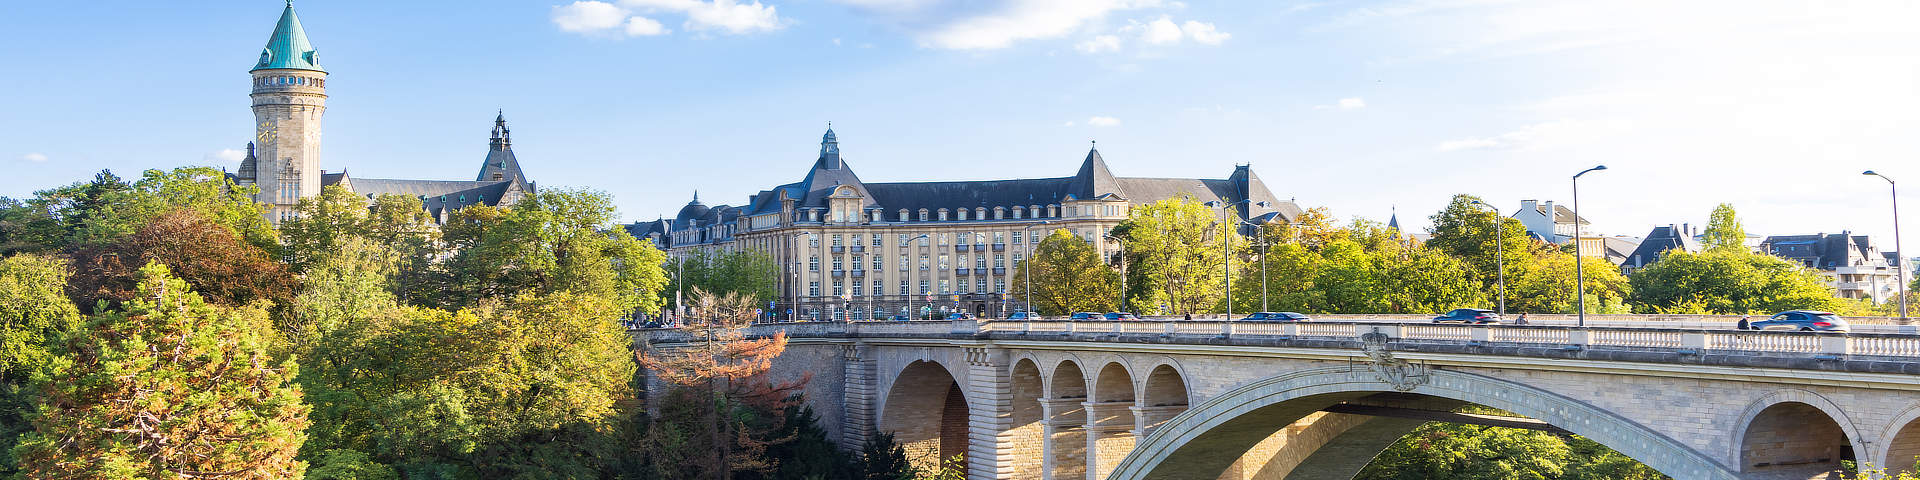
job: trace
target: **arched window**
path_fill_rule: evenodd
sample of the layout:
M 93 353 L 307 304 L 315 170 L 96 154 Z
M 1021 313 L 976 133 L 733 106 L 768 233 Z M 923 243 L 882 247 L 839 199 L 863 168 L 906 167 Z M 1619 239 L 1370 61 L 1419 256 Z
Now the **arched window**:
M 929 210 L 923 208 L 918 211 L 918 221 L 928 221 L 929 217 Z

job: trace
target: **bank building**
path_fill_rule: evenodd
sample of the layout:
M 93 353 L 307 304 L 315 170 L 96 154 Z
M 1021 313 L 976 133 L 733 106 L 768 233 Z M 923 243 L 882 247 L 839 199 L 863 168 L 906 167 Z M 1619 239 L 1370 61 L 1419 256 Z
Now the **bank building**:
M 779 266 L 778 297 L 773 310 L 787 320 L 855 320 L 956 312 L 995 317 L 1018 309 L 1023 302 L 1010 296 L 1015 268 L 1046 234 L 1063 229 L 1092 243 L 1101 258 L 1111 258 L 1121 247 L 1106 234 L 1127 218 L 1131 207 L 1187 195 L 1200 202 L 1221 202 L 1240 221 L 1254 224 L 1295 220 L 1302 210 L 1290 199 L 1279 198 L 1245 165 L 1237 166 L 1225 179 L 1114 177 L 1097 148 L 1090 148 L 1074 175 L 1054 178 L 934 182 L 864 182 L 842 156 L 836 133 L 829 127 L 821 141 L 818 155 L 801 180 L 755 192 L 742 205 L 704 205 L 697 195 L 672 218 L 629 224 L 627 230 L 680 258 L 701 251 L 757 250 L 770 253 Z

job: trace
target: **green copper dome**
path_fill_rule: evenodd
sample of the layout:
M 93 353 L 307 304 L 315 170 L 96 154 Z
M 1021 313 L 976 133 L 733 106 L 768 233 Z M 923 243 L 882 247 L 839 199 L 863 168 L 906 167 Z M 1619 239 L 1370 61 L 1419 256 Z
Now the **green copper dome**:
M 289 0 L 279 20 L 273 33 L 262 52 L 259 60 L 253 70 L 272 69 L 299 69 L 325 72 L 319 65 L 317 53 L 310 43 Z

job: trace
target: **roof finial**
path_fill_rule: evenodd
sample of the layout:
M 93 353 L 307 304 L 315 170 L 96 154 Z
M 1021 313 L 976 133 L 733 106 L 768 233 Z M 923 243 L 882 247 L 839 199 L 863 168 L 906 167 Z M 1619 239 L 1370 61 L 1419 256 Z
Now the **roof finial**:
M 291 8 L 293 3 L 293 1 L 291 0 L 286 0 L 286 6 L 289 8 Z
M 693 191 L 693 202 L 695 203 L 699 203 L 699 199 L 697 189 Z

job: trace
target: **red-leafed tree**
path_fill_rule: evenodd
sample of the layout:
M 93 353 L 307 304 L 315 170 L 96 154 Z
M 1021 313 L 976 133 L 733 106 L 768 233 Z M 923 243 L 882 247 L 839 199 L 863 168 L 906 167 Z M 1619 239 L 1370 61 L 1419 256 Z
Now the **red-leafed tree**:
M 676 477 L 728 479 L 741 472 L 771 472 L 777 464 L 765 454 L 768 446 L 790 440 L 769 435 L 780 427 L 785 411 L 795 406 L 798 392 L 810 377 L 788 382 L 773 382 L 766 375 L 774 360 L 784 352 L 788 340 L 782 332 L 766 338 L 747 338 L 745 328 L 754 318 L 752 297 L 737 293 L 718 294 L 695 288 L 692 295 L 694 312 L 684 331 L 690 336 L 688 342 L 665 348 L 650 347 L 638 353 L 641 364 L 671 387 L 662 405 L 662 415 L 649 430 L 648 446 L 656 453 L 682 458 Z
M 82 311 L 92 311 L 98 301 L 105 300 L 116 305 L 133 297 L 139 268 L 150 262 L 166 264 L 176 277 L 186 281 L 210 303 L 235 307 L 259 300 L 273 301 L 275 305 L 285 305 L 293 295 L 296 281 L 284 264 L 274 261 L 267 252 L 245 241 L 231 229 L 189 209 L 175 209 L 155 217 L 132 234 L 105 245 L 76 247 L 71 253 L 73 273 L 68 282 L 68 294 Z

